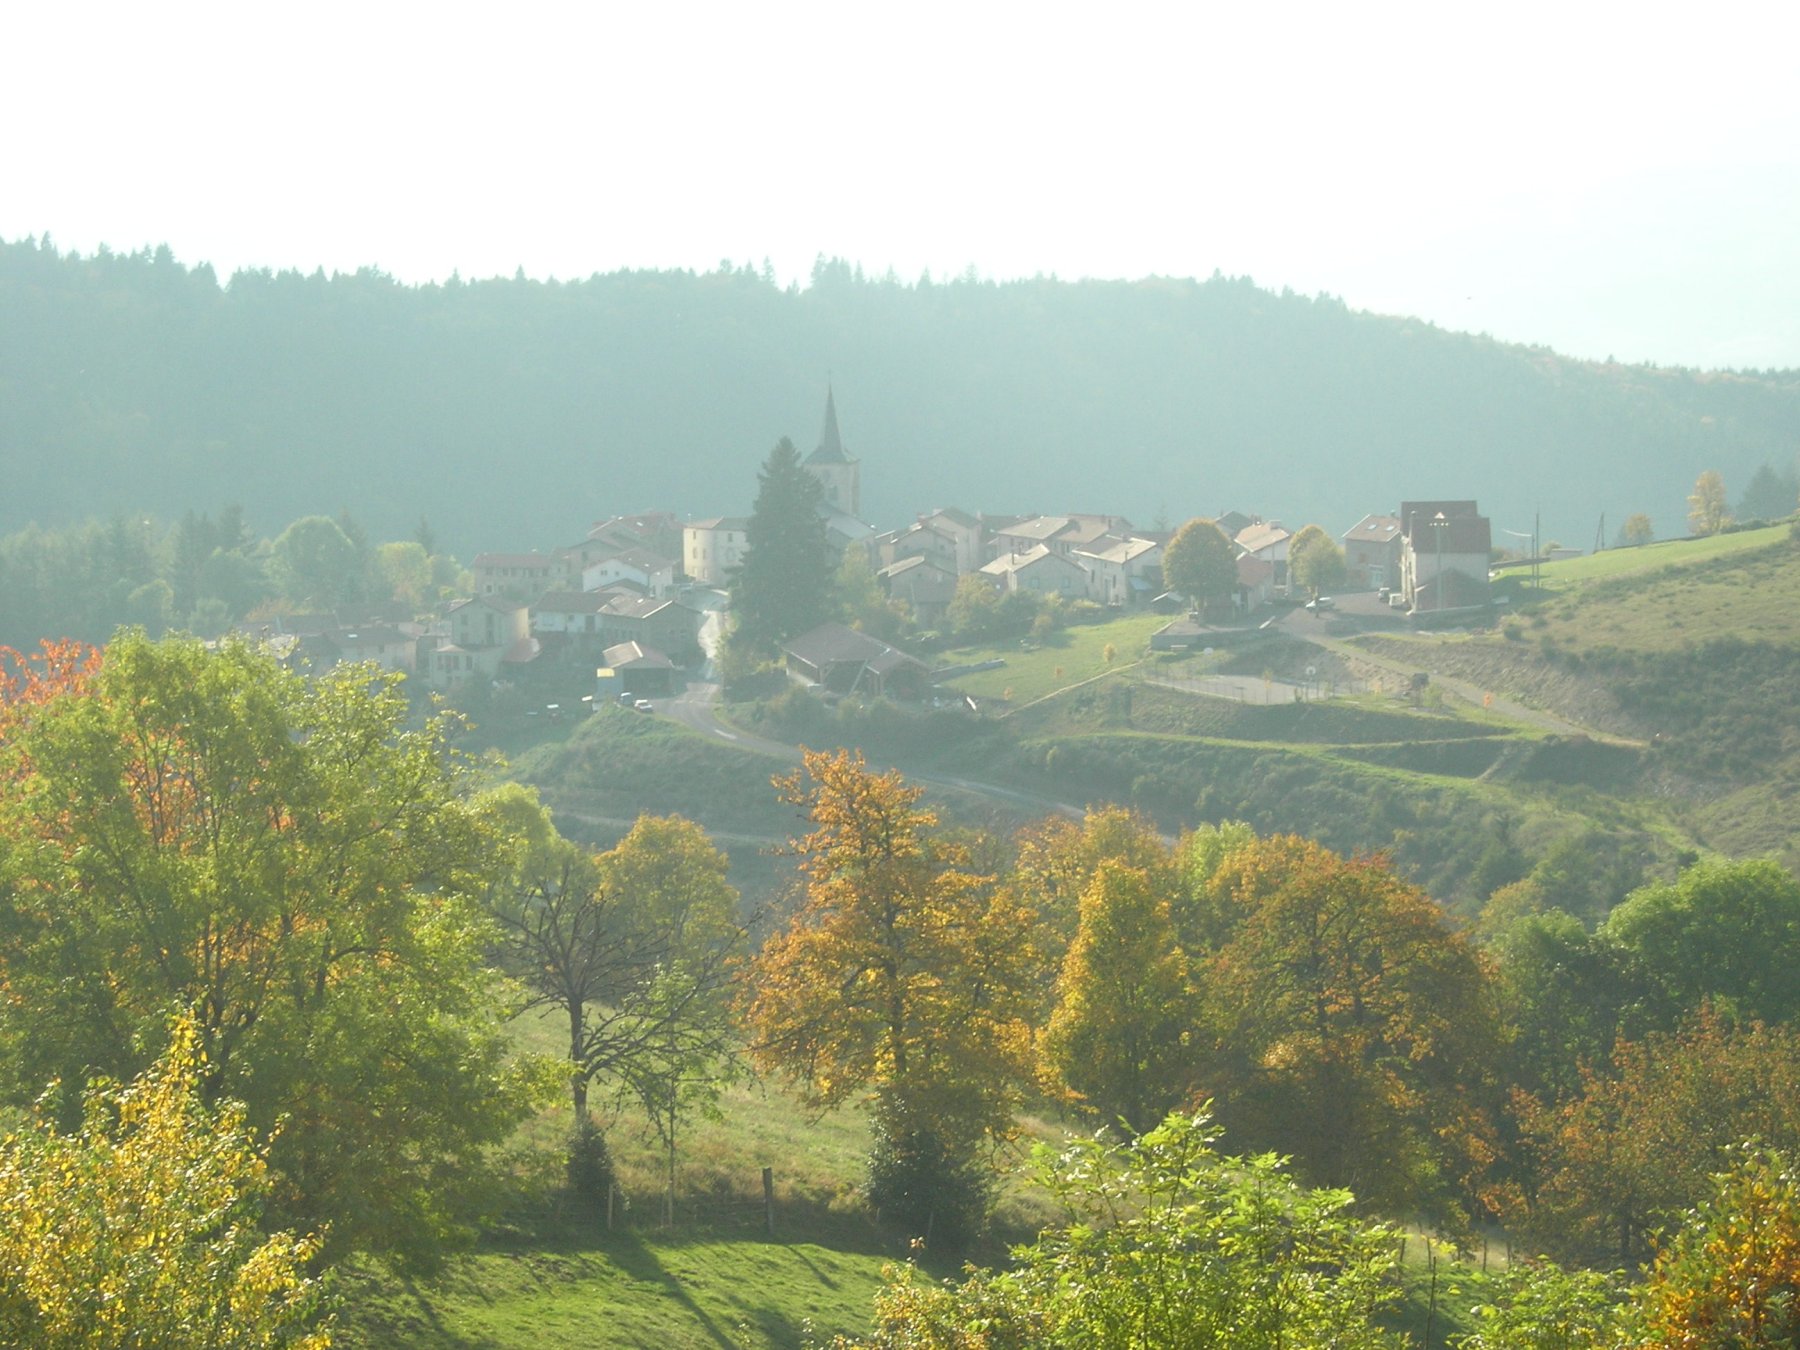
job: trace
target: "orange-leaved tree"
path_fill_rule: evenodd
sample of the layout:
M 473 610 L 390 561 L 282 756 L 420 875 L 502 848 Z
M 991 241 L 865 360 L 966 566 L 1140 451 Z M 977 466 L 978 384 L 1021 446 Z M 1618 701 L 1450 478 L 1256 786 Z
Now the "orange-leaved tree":
M 1728 1161 L 1732 1146 L 1751 1137 L 1773 1147 L 1800 1151 L 1800 1106 L 1792 1087 L 1800 1077 L 1800 1031 L 1784 1026 L 1732 1025 L 1708 1007 L 1675 1034 L 1656 1033 L 1615 1046 L 1610 1066 L 1585 1070 L 1582 1095 L 1555 1108 L 1515 1093 L 1524 1143 L 1536 1166 L 1528 1204 L 1514 1220 L 1518 1230 L 1553 1253 L 1587 1260 L 1643 1261 L 1650 1252 L 1650 1234 L 1679 1212 L 1705 1198 L 1711 1175 Z
M 14 740 L 35 710 L 63 696 L 79 694 L 87 688 L 102 659 L 102 649 L 72 640 L 44 641 L 36 652 L 28 654 L 0 645 L 0 747 Z M 22 771 L 24 765 L 17 765 L 14 772 Z
M 787 927 L 769 941 L 750 969 L 745 1005 L 756 1062 L 797 1079 L 810 1105 L 823 1110 L 860 1097 L 874 1100 L 877 1135 L 871 1194 L 892 1218 L 947 1222 L 954 1198 L 935 1192 L 933 1182 L 958 1175 L 971 1185 L 973 1150 L 985 1135 L 1005 1130 L 1030 1066 L 1031 912 L 968 868 L 966 850 L 933 834 L 938 820 L 897 772 L 874 773 L 852 752 L 806 752 L 801 770 L 776 782 L 785 799 L 804 808 L 814 828 L 795 843 L 804 880 L 804 902 Z
M 1451 930 L 1440 908 L 1416 887 L 1399 879 L 1383 857 L 1343 858 L 1309 839 L 1281 835 L 1234 848 L 1219 863 L 1209 886 L 1230 930 L 1201 971 L 1211 1040 L 1210 1065 L 1200 1087 L 1217 1094 L 1220 1122 L 1245 1146 L 1290 1152 L 1303 1175 L 1320 1184 L 1350 1186 L 1360 1199 L 1390 1211 L 1423 1208 L 1448 1217 L 1493 1156 L 1492 1116 L 1483 1066 L 1492 1064 L 1500 1042 L 1490 972 L 1469 943 Z

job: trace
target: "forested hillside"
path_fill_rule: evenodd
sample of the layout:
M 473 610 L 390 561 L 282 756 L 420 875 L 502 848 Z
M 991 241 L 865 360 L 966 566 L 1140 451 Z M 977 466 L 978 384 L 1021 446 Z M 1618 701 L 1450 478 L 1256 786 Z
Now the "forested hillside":
M 403 537 L 424 513 L 453 552 L 555 545 L 599 515 L 658 507 L 694 516 L 746 510 L 758 461 L 783 433 L 811 446 L 828 378 L 835 383 L 848 447 L 864 461 L 864 514 L 887 525 L 939 503 L 979 510 L 1112 510 L 1147 523 L 1233 507 L 1339 529 L 1406 496 L 1477 497 L 1499 527 L 1521 528 L 1540 504 L 1547 534 L 1585 545 L 1599 521 L 1647 511 L 1661 536 L 1680 532 L 1687 492 L 1701 469 L 1719 468 L 1733 497 L 1761 465 L 1788 471 L 1800 442 L 1800 374 L 1727 375 L 1582 363 L 1409 320 L 1353 312 L 1333 298 L 1269 294 L 1245 279 L 998 283 L 863 278 L 840 264 L 821 263 L 807 289 L 784 289 L 748 266 L 707 273 L 625 272 L 562 283 L 517 278 L 408 288 L 381 274 L 240 273 L 226 283 L 159 250 L 83 258 L 28 239 L 0 245 L 0 457 L 8 467 L 0 530 L 146 509 L 166 516 L 238 503 L 261 531 L 306 513 L 350 511 L 380 537 Z

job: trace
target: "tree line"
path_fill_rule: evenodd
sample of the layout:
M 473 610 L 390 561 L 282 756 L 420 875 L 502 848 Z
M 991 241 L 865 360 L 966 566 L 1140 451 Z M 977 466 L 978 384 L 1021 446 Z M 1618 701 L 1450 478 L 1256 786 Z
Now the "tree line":
M 467 574 L 454 557 L 440 551 L 435 532 L 423 517 L 408 538 L 376 542 L 350 512 L 295 518 L 272 537 L 257 537 L 241 508 L 232 504 L 215 513 L 188 509 L 170 523 L 137 511 L 50 527 L 33 524 L 0 537 L 0 644 L 28 651 L 44 639 L 69 638 L 99 644 L 120 627 L 137 626 L 154 635 L 177 629 L 213 639 L 240 621 L 279 608 L 308 613 L 397 606 L 412 614 L 468 587 Z
M 814 425 L 827 372 L 834 372 L 850 451 L 862 458 L 871 520 L 892 525 L 940 503 L 987 511 L 1102 510 L 1144 521 L 1237 509 L 1342 528 L 1409 493 L 1398 466 L 1454 464 L 1461 495 L 1479 499 L 1490 516 L 1521 524 L 1541 501 L 1552 536 L 1586 539 L 1600 514 L 1647 510 L 1666 537 L 1683 516 L 1681 489 L 1706 464 L 1742 484 L 1759 465 L 1792 466 L 1800 397 L 1791 371 L 1716 375 L 1585 362 L 1349 308 L 1333 297 L 1268 292 L 1245 277 L 1088 282 L 872 277 L 823 259 L 806 287 L 781 288 L 758 269 L 725 262 L 708 273 L 633 271 L 551 282 L 512 278 L 404 287 L 372 268 L 353 274 L 246 271 L 221 279 L 160 249 L 81 256 L 33 239 L 0 242 L 1 453 L 11 470 L 0 530 L 142 508 L 165 518 L 214 492 L 264 522 L 352 507 L 378 537 L 404 538 L 421 508 L 440 528 L 448 553 L 517 549 L 540 534 L 541 503 L 583 491 L 595 517 L 659 507 L 694 518 L 743 512 L 736 488 L 774 435 Z M 1035 500 L 1049 483 L 1063 500 Z

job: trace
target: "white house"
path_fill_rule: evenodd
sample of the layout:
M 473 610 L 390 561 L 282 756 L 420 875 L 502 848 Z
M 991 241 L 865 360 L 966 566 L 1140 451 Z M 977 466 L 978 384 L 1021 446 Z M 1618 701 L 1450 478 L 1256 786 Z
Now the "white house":
M 1104 605 L 1125 605 L 1148 602 L 1159 590 L 1162 549 L 1160 544 L 1140 537 L 1114 541 L 1103 540 L 1096 550 L 1076 550 L 1072 559 L 1087 573 L 1089 580 L 1088 597 Z
M 667 595 L 673 589 L 675 565 L 672 561 L 646 549 L 631 549 L 591 564 L 582 572 L 582 590 L 599 590 L 622 582 L 641 587 L 647 595 L 660 598 Z
M 1474 500 L 1402 501 L 1399 514 L 1403 535 L 1400 563 L 1401 592 L 1412 614 L 1484 607 L 1490 602 L 1488 575 L 1491 546 L 1490 520 L 1478 513 Z

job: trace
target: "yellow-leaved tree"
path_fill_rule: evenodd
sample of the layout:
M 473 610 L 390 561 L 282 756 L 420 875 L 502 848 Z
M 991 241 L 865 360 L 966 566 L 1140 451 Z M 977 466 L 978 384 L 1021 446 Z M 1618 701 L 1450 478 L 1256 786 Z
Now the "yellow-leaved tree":
M 985 1203 L 984 1176 L 973 1155 L 984 1136 L 1005 1130 L 1030 1066 L 1032 913 L 969 867 L 965 849 L 932 835 L 938 820 L 897 772 L 873 773 L 858 754 L 807 751 L 801 770 L 777 783 L 786 800 L 804 807 L 814 829 L 795 843 L 805 883 L 804 902 L 787 927 L 770 940 L 751 967 L 745 1001 L 756 1062 L 798 1080 L 810 1104 L 824 1110 L 864 1096 L 875 1103 L 876 1148 L 871 1160 L 870 1199 L 886 1217 L 952 1242 L 980 1220 Z
M 320 1250 L 316 1238 L 259 1231 L 256 1220 L 271 1181 L 266 1161 L 236 1102 L 207 1107 L 198 1084 L 207 1067 L 192 1017 L 180 1020 L 162 1057 L 127 1087 L 99 1085 L 87 1093 L 82 1124 L 74 1134 L 60 1133 L 41 1111 L 0 1146 L 0 1343 L 52 1350 L 80 1347 L 155 1346 L 168 1350 L 239 1350 L 281 1346 L 316 1350 L 332 1343 L 321 1281 L 307 1269 Z
M 1151 1128 L 1190 1094 L 1195 1057 L 1189 1041 L 1198 1016 L 1196 998 L 1189 979 L 1187 957 L 1178 947 L 1168 888 L 1158 888 L 1150 872 L 1108 859 L 1102 862 L 1081 898 L 1079 929 L 1063 964 L 1056 1005 L 1043 1036 L 1044 1071 L 1054 1085 L 1067 1088 L 1103 1117 L 1120 1119 L 1135 1136 Z

